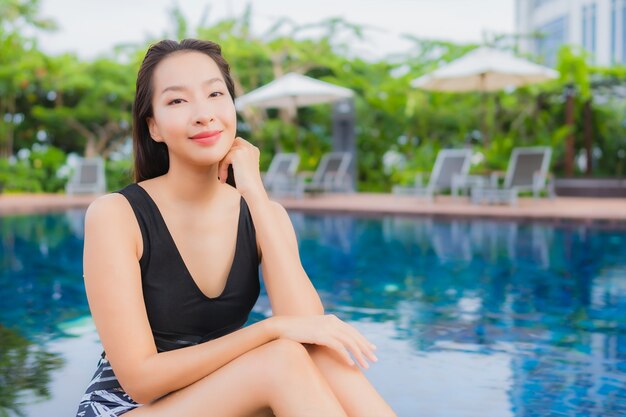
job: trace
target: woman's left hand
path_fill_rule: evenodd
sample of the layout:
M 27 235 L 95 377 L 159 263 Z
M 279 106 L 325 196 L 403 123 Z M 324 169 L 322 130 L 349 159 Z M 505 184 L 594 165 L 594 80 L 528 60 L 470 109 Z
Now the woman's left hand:
M 218 176 L 222 184 L 226 182 L 228 174 L 228 166 L 232 163 L 236 189 L 245 197 L 261 195 L 266 195 L 259 168 L 259 163 L 260 151 L 257 147 L 240 137 L 236 137 L 231 148 L 218 165 Z

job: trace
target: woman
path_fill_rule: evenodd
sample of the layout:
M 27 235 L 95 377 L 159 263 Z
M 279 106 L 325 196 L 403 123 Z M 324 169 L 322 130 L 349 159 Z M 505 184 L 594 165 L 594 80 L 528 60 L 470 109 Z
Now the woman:
M 118 192 L 100 197 L 88 207 L 85 222 L 84 275 L 89 304 L 104 350 L 97 370 L 79 406 L 78 416 L 291 416 L 395 416 L 353 361 L 351 354 L 364 369 L 375 359 L 374 346 L 354 328 L 332 315 L 325 315 L 320 299 L 300 263 L 295 233 L 284 207 L 268 199 L 259 174 L 259 149 L 237 136 L 233 80 L 217 43 L 190 39 L 178 43 L 167 39 L 150 47 L 139 70 L 133 114 L 135 182 Z M 242 328 L 259 295 L 259 262 L 274 316 Z

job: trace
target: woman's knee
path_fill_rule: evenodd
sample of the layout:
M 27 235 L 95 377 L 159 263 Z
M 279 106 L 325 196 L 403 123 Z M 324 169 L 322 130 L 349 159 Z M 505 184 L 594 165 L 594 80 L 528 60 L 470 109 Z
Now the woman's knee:
M 303 371 L 315 366 L 308 353 L 305 347 L 300 343 L 286 339 L 279 339 L 268 343 L 263 346 L 262 359 L 264 366 L 268 367 L 267 372 L 269 376 L 274 377 L 281 381 L 301 375 Z
M 305 347 L 301 343 L 286 339 L 278 339 L 263 345 L 265 358 L 274 365 L 277 363 L 282 365 L 285 364 L 297 364 L 303 362 L 310 362 L 310 357 Z
M 306 349 L 310 357 L 313 361 L 318 367 L 325 366 L 325 367 L 332 366 L 348 366 L 343 358 L 339 353 L 325 346 L 315 345 L 307 345 Z M 359 368 L 352 367 L 352 369 L 357 369 Z

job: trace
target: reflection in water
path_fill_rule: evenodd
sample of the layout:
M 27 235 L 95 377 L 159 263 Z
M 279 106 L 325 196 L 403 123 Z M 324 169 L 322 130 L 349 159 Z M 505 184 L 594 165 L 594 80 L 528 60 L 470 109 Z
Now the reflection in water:
M 556 227 L 539 223 L 481 220 L 435 220 L 431 218 L 384 217 L 383 221 L 325 216 L 323 224 L 333 224 L 324 240 L 329 243 L 338 238 L 351 243 L 349 247 L 330 244 L 318 245 L 315 241 L 321 218 L 305 217 L 299 235 L 303 264 L 317 287 L 325 290 L 325 301 L 333 299 L 333 306 L 348 320 L 394 320 L 398 336 L 410 342 L 416 353 L 461 352 L 492 356 L 502 354 L 510 358 L 511 378 L 507 393 L 511 409 L 519 416 L 548 415 L 626 415 L 626 337 L 626 233 L 577 225 Z M 506 389 L 507 385 L 499 384 L 484 389 Z
M 0 324 L 0 415 L 10 415 L 9 413 L 20 416 L 24 415 L 23 408 L 27 399 L 32 401 L 32 397 L 43 399 L 49 397 L 49 389 L 50 373 L 62 366 L 63 362 L 58 354 L 50 353 L 32 343 L 14 331 L 8 329 Z M 28 393 L 32 394 L 26 398 L 23 394 Z
M 84 222 L 86 213 L 85 209 L 70 209 L 65 212 L 65 220 L 73 236 L 78 239 L 83 240 L 84 236 Z
M 522 262 L 534 262 L 536 266 L 546 270 L 549 266 L 549 250 L 553 237 L 552 229 L 538 224 L 532 224 L 525 226 L 513 221 L 467 220 L 457 220 L 437 221 L 431 218 L 424 218 L 420 219 L 400 217 L 387 217 L 382 220 L 383 224 L 383 237 L 386 244 L 399 240 L 406 246 L 417 245 L 423 248 L 432 248 L 440 263 L 459 262 L 469 263 L 474 256 L 481 256 L 486 259 L 494 261 L 503 256 L 507 258 L 515 264 Z
M 46 342 L 63 333 L 56 326 L 65 320 L 86 314 L 88 310 L 82 283 L 82 236 L 76 236 L 70 232 L 66 216 L 61 213 L 43 216 L 0 216 L 0 308 L 0 416 L 10 412 L 14 415 L 23 415 L 23 407 L 34 400 L 48 398 L 50 373 L 62 366 L 63 360 L 59 354 L 47 352 Z

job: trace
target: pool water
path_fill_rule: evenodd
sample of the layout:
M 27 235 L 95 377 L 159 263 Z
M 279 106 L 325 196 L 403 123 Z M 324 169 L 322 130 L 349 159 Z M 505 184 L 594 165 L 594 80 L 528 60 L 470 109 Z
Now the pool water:
M 379 362 L 364 372 L 401 417 L 544 416 L 626 416 L 626 230 L 622 227 L 481 220 L 392 217 L 357 217 L 345 215 L 309 215 L 290 213 L 299 241 L 302 262 L 328 310 L 356 327 L 378 346 Z M 0 415 L 71 416 L 96 365 L 101 348 L 89 313 L 82 280 L 82 245 L 84 209 L 51 214 L 0 217 Z M 250 323 L 269 316 L 271 309 L 264 291 L 251 316 Z

